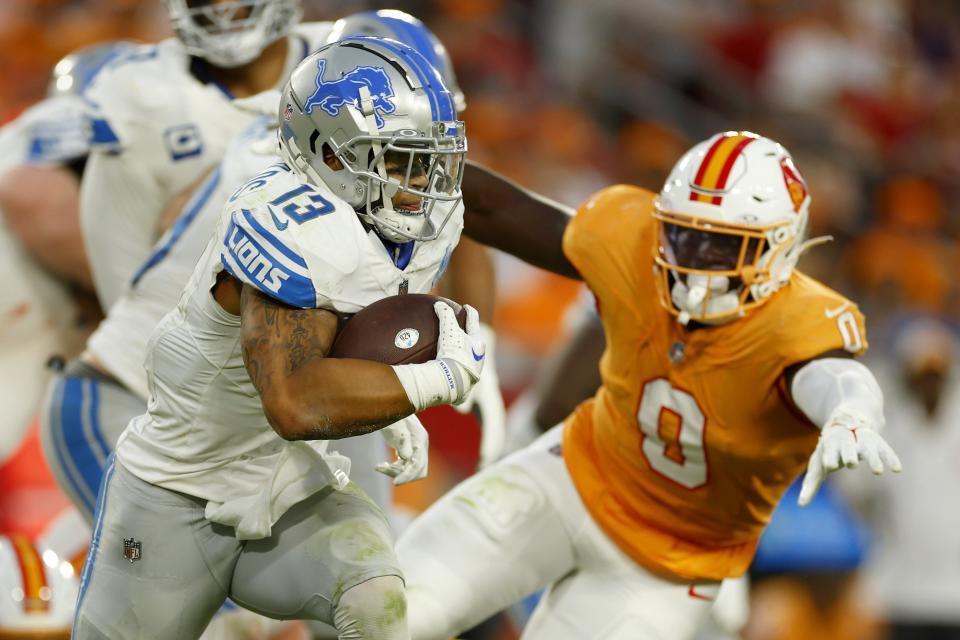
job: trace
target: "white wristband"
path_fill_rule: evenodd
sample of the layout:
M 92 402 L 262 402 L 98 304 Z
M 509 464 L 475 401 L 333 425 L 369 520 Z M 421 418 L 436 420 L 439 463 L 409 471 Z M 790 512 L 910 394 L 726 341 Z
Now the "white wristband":
M 441 359 L 419 364 L 396 365 L 393 368 L 411 403 L 417 412 L 429 407 L 441 404 L 447 404 L 459 401 L 463 392 L 463 376 L 459 366 L 455 362 L 445 359 Z

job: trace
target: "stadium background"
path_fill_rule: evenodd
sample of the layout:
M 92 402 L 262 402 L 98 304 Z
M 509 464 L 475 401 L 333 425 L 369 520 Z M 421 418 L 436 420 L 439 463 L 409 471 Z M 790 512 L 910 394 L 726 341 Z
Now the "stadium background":
M 399 8 L 420 17 L 447 45 L 468 101 L 466 119 L 471 157 L 571 206 L 606 183 L 627 182 L 658 190 L 669 168 L 688 146 L 718 130 L 745 128 L 776 138 L 790 148 L 813 194 L 811 235 L 833 235 L 834 241 L 807 254 L 800 267 L 858 301 L 868 318 L 873 363 L 888 375 L 888 407 L 912 401 L 899 373 L 909 364 L 951 372 L 953 344 L 939 343 L 940 360 L 901 338 L 928 317 L 953 325 L 960 310 L 957 195 L 960 181 L 960 2 L 947 0 L 399 0 L 392 3 L 303 0 L 306 19 L 331 19 L 362 9 Z M 168 20 L 158 0 L 3 0 L 0 9 L 0 123 L 44 95 L 51 68 L 60 57 L 85 44 L 116 38 L 153 41 L 169 35 Z M 866 539 L 883 540 L 889 523 L 918 514 L 898 514 L 881 500 L 865 533 L 852 526 L 851 556 L 838 566 L 789 565 L 789 571 L 803 571 L 804 581 L 761 580 L 754 594 L 754 616 L 745 634 L 751 638 L 883 638 L 883 620 L 891 615 L 882 597 L 849 579 L 868 547 Z M 579 287 L 498 255 L 498 355 L 505 397 L 511 401 L 530 379 L 543 356 L 564 339 L 564 311 L 579 299 Z M 476 428 L 466 423 L 461 429 L 432 428 L 431 482 L 403 491 L 403 500 L 419 505 L 471 470 L 475 460 Z M 30 520 L 42 493 L 33 493 L 0 515 L 3 526 Z M 941 495 L 917 494 L 917 503 L 957 510 L 948 486 Z M 844 502 L 879 504 L 856 485 L 842 492 Z M 434 412 L 430 422 L 470 421 L 447 412 Z M 908 432 L 917 425 L 892 422 L 888 428 Z M 958 480 L 960 475 L 959 449 L 951 451 Z M 947 396 L 956 382 L 947 374 Z M 943 560 L 960 566 L 960 555 Z M 509 637 L 503 629 L 486 637 Z M 910 482 L 910 467 L 898 481 Z

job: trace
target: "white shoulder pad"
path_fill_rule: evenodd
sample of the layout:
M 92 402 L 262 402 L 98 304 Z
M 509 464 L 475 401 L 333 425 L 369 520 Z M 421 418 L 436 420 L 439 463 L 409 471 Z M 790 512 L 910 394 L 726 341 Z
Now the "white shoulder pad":
M 152 122 L 158 114 L 172 108 L 178 108 L 177 92 L 167 89 L 170 85 L 188 77 L 187 66 L 187 57 L 175 39 L 169 39 L 156 44 L 138 46 L 122 54 L 103 68 L 83 94 L 91 110 L 90 125 L 90 143 L 93 148 L 113 151 L 121 149 L 131 130 L 141 122 Z
M 301 256 L 293 233 L 288 232 L 289 226 L 279 227 L 268 206 L 254 209 L 231 209 L 229 213 L 230 219 L 221 245 L 221 262 L 226 270 L 237 279 L 288 305 L 300 308 L 313 308 L 317 306 L 317 299 L 305 260 Z
M 277 163 L 253 178 L 232 195 L 227 204 L 231 219 L 223 240 L 222 261 L 232 275 L 284 303 L 302 308 L 329 307 L 331 302 L 322 292 L 331 292 L 333 283 L 356 269 L 360 261 L 359 241 L 364 238 L 364 233 L 353 209 L 341 200 L 315 186 L 303 183 L 283 163 Z
M 0 169 L 26 164 L 43 165 L 59 165 L 70 160 L 86 155 L 89 149 L 86 128 L 86 121 L 89 111 L 85 102 L 77 96 L 65 95 L 43 100 L 32 106 L 0 130 Z

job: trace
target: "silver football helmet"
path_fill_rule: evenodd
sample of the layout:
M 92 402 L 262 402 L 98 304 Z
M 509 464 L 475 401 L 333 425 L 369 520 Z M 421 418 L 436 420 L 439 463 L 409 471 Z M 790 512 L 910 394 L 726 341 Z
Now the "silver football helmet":
M 54 67 L 48 88 L 48 97 L 70 95 L 78 95 L 82 93 L 101 69 L 110 62 L 137 45 L 127 41 L 115 41 L 90 45 L 77 50 L 62 58 Z
M 413 47 L 431 63 L 440 73 L 447 88 L 452 94 L 457 112 L 462 112 L 466 107 L 465 97 L 458 84 L 451 59 L 446 48 L 433 32 L 414 16 L 400 10 L 381 10 L 356 13 L 336 21 L 327 42 L 331 43 L 348 36 L 367 36 L 393 39 Z
M 281 95 L 279 140 L 282 158 L 308 182 L 324 185 L 349 204 L 386 239 L 396 242 L 436 239 L 461 197 L 462 161 L 467 148 L 463 122 L 457 121 L 452 99 L 436 69 L 413 48 L 396 41 L 364 37 L 348 37 L 315 51 L 296 67 Z M 392 198 L 399 192 L 406 192 L 410 204 L 395 209 Z
M 165 0 L 174 31 L 188 53 L 202 58 L 216 66 L 227 68 L 243 65 L 253 60 L 269 45 L 287 34 L 300 21 L 301 11 L 298 0 Z

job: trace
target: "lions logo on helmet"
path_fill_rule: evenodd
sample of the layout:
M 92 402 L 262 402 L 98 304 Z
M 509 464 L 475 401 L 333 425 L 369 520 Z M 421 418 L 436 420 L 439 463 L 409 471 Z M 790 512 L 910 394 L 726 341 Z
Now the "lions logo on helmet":
M 467 147 L 463 123 L 457 121 L 452 98 L 439 73 L 416 49 L 393 40 L 364 37 L 348 37 L 317 50 L 294 70 L 280 100 L 280 148 L 287 165 L 309 183 L 322 184 L 355 209 L 384 239 L 394 242 L 423 241 L 436 239 L 460 201 L 461 166 Z M 391 199 L 401 191 L 415 198 L 419 206 L 395 209 Z M 393 177 L 386 166 L 395 167 Z
M 317 61 L 318 71 L 316 79 L 316 90 L 306 101 L 303 108 L 305 113 L 310 114 L 316 106 L 333 116 L 337 116 L 342 106 L 349 103 L 360 109 L 362 89 L 366 89 L 374 109 L 374 115 L 378 128 L 384 128 L 384 120 L 381 113 L 390 114 L 395 113 L 396 107 L 391 100 L 395 95 L 388 76 L 383 68 L 363 66 L 342 74 L 338 79 L 328 81 L 323 79 L 327 61 L 321 58 Z
M 663 306 L 685 324 L 692 320 L 711 325 L 736 319 L 763 302 L 788 283 L 799 256 L 810 243 L 804 243 L 810 199 L 804 183 L 787 150 L 773 140 L 748 132 L 723 132 L 695 146 L 677 162 L 658 197 L 654 216 L 659 226 L 659 243 L 653 248 L 658 290 Z

